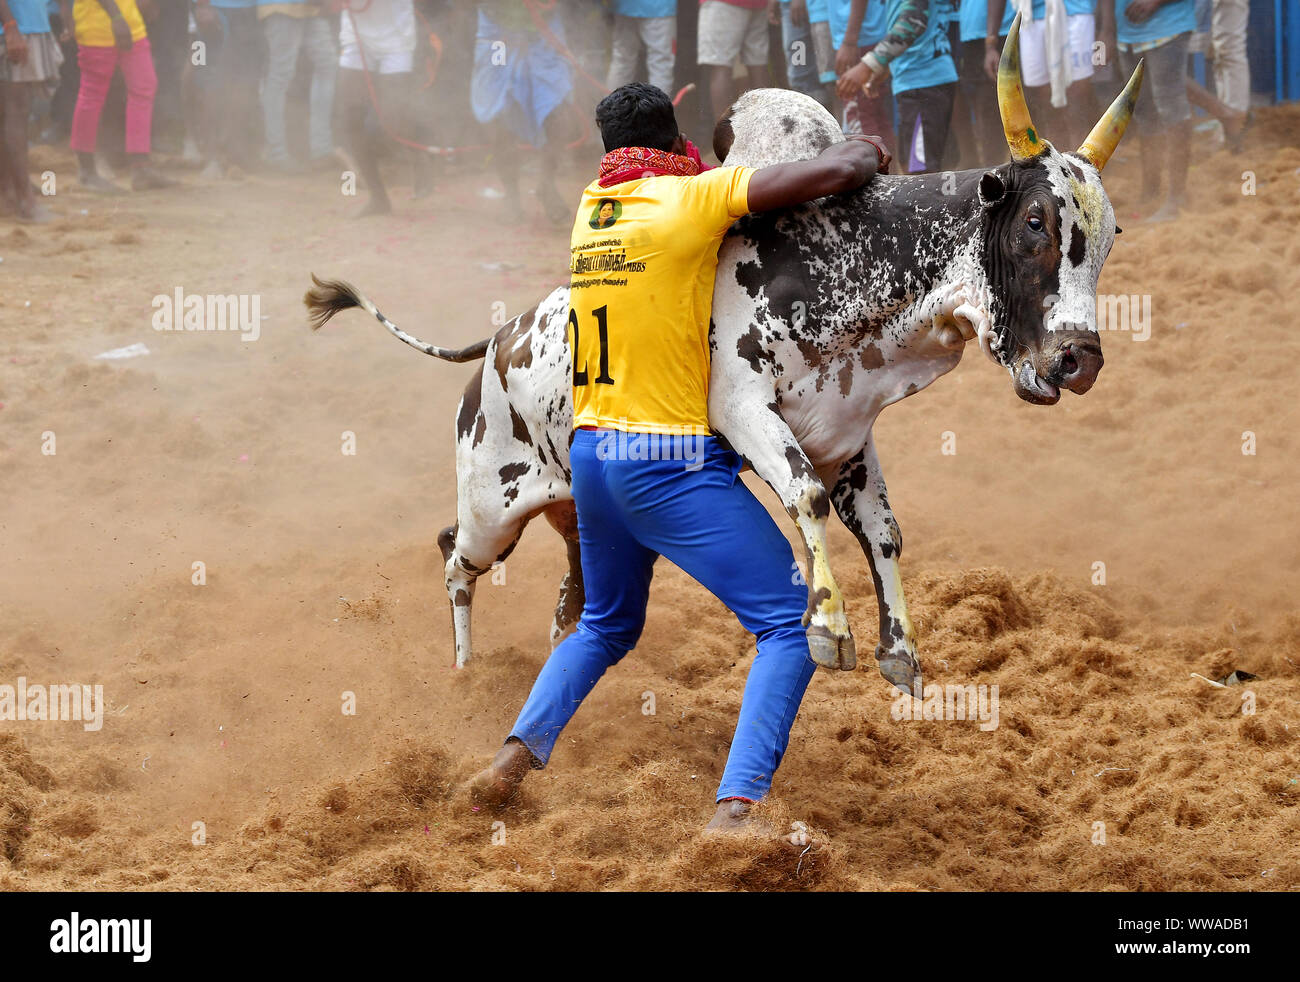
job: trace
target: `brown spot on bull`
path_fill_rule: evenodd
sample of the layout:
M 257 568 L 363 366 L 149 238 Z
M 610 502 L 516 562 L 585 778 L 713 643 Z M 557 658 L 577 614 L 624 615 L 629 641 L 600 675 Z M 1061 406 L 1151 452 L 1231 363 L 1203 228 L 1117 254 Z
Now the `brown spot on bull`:
M 847 398 L 851 390 L 853 379 L 853 367 L 851 361 L 845 360 L 842 365 L 837 375 L 839 390 L 842 396 Z
M 1085 257 L 1085 237 L 1081 228 L 1076 224 L 1072 224 L 1071 237 L 1068 256 L 1073 266 L 1077 266 L 1081 265 Z
M 444 563 L 449 561 L 454 550 L 455 538 L 458 528 L 456 525 L 442 529 L 437 538 L 437 542 L 443 557 Z
M 512 433 L 515 439 L 523 444 L 531 446 L 533 442 L 526 423 L 522 417 L 516 410 L 512 404 L 509 408 L 512 427 Z
M 525 369 L 531 365 L 533 354 L 531 346 L 528 342 L 528 336 L 534 324 L 537 308 L 535 307 L 505 325 L 496 335 L 495 369 L 505 389 L 506 375 L 510 368 Z
M 456 607 L 468 607 L 471 602 L 471 597 L 469 591 L 463 588 L 459 588 L 456 592 L 454 596 L 453 602 Z
M 859 354 L 859 360 L 862 367 L 867 370 L 873 370 L 883 367 L 884 363 L 883 355 L 877 346 L 873 343 L 869 343 L 861 348 Z
M 474 373 L 466 387 L 462 396 L 457 418 L 457 428 L 458 438 L 462 439 L 469 435 L 473 427 L 481 405 L 481 391 L 483 367 L 481 363 L 475 369 Z
M 763 373 L 767 364 L 771 364 L 773 359 L 771 354 L 764 345 L 756 325 L 751 324 L 747 332 L 737 340 L 737 353 L 740 358 L 749 364 L 752 370 L 759 374 Z
M 475 448 L 479 446 L 485 436 L 486 417 L 480 410 L 476 418 L 476 424 L 472 441 L 471 446 Z

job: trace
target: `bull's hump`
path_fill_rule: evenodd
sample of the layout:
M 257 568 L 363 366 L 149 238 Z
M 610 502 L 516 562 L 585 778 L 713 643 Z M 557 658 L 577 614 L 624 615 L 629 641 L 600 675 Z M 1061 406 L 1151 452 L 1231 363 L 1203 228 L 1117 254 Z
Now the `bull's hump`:
M 760 167 L 811 159 L 834 143 L 842 142 L 844 138 L 833 115 L 808 95 L 790 90 L 776 89 L 756 89 L 746 92 L 731 108 L 728 115 L 732 138 L 724 163 L 729 166 Z

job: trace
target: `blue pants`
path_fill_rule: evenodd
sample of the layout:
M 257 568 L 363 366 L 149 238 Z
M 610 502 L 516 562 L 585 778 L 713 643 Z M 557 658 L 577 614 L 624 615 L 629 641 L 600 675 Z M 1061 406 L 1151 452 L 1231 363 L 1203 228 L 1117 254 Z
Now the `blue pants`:
M 713 437 L 668 437 L 579 429 L 570 452 L 573 494 L 576 501 L 586 602 L 576 631 L 555 648 L 544 666 L 511 733 L 545 766 L 560 732 L 604 673 L 634 647 L 642 631 L 654 562 L 661 554 L 693 577 L 727 605 L 757 640 L 757 653 L 748 676 L 739 717 L 717 798 L 738 797 L 757 801 L 768 793 L 804 692 L 814 671 L 802 622 L 806 597 L 789 545 L 765 509 L 738 479 L 741 460 Z
M 819 74 L 810 24 L 797 26 L 791 21 L 789 0 L 783 0 L 780 6 L 782 34 L 787 70 L 787 77 L 790 88 L 808 95 L 825 105 L 827 96 Z

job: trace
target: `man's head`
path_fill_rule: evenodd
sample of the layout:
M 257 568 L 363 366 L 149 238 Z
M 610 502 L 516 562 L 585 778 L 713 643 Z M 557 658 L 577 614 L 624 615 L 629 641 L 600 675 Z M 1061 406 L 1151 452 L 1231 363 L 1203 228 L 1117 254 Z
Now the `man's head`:
M 600 129 L 606 152 L 628 147 L 644 147 L 667 151 L 678 152 L 682 145 L 673 105 L 669 96 L 656 86 L 635 82 L 617 89 L 602 99 L 596 108 L 596 121 Z

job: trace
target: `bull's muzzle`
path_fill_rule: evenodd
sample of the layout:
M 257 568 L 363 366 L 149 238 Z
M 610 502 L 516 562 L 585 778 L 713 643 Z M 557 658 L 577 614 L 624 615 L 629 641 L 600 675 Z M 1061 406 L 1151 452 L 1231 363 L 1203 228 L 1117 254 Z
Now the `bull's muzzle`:
M 1103 364 L 1103 357 L 1100 345 L 1095 335 L 1090 333 L 1062 337 L 1056 340 L 1044 361 L 1047 370 L 1042 373 L 1047 380 L 1058 387 L 1065 388 L 1076 394 L 1084 394 L 1093 386 Z

